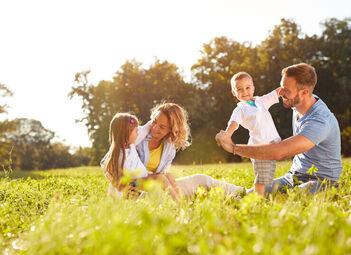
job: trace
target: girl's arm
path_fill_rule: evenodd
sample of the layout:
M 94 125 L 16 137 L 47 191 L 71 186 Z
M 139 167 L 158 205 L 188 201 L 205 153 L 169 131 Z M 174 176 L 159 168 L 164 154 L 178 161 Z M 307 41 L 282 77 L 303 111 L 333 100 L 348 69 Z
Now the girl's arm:
M 141 126 L 138 127 L 138 134 L 137 138 L 135 142 L 135 145 L 137 145 L 143 141 L 149 133 L 150 133 L 152 120 L 148 121 L 145 125 Z

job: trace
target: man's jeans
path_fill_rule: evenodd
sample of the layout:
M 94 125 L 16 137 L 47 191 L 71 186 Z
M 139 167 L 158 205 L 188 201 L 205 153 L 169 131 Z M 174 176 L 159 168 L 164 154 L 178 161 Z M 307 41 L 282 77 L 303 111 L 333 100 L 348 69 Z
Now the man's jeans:
M 290 171 L 285 175 L 273 180 L 272 186 L 266 186 L 265 193 L 268 194 L 273 192 L 278 191 L 285 194 L 287 189 L 291 189 L 297 186 L 301 190 L 307 189 L 312 194 L 317 192 L 322 191 L 327 187 L 332 187 L 330 186 L 338 187 L 338 182 L 333 181 L 315 176 L 297 172 L 294 173 Z M 251 192 L 255 189 L 252 188 L 246 192 Z

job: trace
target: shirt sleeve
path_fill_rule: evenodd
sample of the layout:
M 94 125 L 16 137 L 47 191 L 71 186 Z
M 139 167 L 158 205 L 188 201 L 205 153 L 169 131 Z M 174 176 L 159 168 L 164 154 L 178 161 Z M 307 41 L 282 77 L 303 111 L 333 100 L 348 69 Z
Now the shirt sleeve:
M 138 128 L 138 134 L 137 138 L 135 142 L 135 145 L 137 145 L 141 143 L 146 137 L 149 133 L 150 133 L 152 120 L 151 120 L 149 121 L 145 124 L 146 125 L 140 126 Z
M 239 124 L 241 124 L 242 123 L 243 115 L 241 110 L 240 107 L 236 107 L 233 111 L 229 121 L 228 124 L 229 127 L 230 123 L 234 121 L 238 123 Z
M 278 94 L 275 89 L 273 91 L 267 94 L 257 98 L 256 101 L 260 101 L 264 106 L 267 110 L 268 109 L 274 104 L 279 103 L 279 99 Z
M 316 145 L 319 145 L 319 143 L 326 139 L 327 135 L 328 135 L 329 131 L 328 123 L 327 122 L 320 119 L 307 119 L 306 122 L 301 125 L 300 130 L 296 133 L 302 135 L 311 141 Z
M 147 176 L 148 172 L 145 167 L 142 163 L 138 155 L 134 144 L 132 144 L 126 154 L 126 156 L 123 170 L 125 174 L 130 174 L 132 178 L 142 178 Z
M 100 165 L 103 169 L 105 167 L 104 164 L 108 156 L 108 151 L 100 162 Z
M 161 172 L 167 172 L 169 171 L 174 158 L 176 154 L 176 150 L 175 149 L 171 151 L 171 154 L 170 152 L 165 163 L 165 167 L 163 168 Z

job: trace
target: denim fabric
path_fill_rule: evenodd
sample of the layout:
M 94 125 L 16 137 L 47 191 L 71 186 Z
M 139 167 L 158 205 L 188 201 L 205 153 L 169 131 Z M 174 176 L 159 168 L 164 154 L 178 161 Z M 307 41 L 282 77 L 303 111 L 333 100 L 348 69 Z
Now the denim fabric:
M 300 189 L 308 189 L 310 193 L 314 193 L 325 190 L 325 188 L 331 186 L 338 187 L 338 182 L 334 181 L 331 181 L 327 179 L 322 179 L 316 176 L 300 173 L 294 173 L 290 171 L 287 174 L 281 177 L 274 180 L 272 185 L 266 187 L 265 193 L 268 194 L 273 192 L 278 191 L 282 193 L 286 193 L 286 190 L 293 188 L 297 186 Z

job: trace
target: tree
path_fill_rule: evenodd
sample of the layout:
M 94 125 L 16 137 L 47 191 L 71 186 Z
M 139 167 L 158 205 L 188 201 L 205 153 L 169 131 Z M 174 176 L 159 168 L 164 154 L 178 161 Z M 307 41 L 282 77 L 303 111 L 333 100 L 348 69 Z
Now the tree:
M 212 40 L 208 43 L 203 45 L 202 55 L 195 65 L 192 66 L 192 71 L 195 79 L 194 84 L 203 95 L 204 102 L 194 113 L 200 112 L 203 119 L 202 126 L 199 130 L 194 131 L 194 145 L 188 150 L 189 154 L 193 154 L 191 158 L 199 160 L 196 155 L 202 155 L 201 162 L 226 161 L 228 154 L 219 149 L 214 140 L 215 134 L 221 129 L 225 129 L 228 120 L 235 105 L 235 100 L 232 95 L 230 81 L 232 76 L 239 71 L 245 71 L 255 76 L 257 72 L 255 64 L 258 60 L 257 50 L 249 43 L 240 43 L 230 40 L 225 37 L 220 37 Z M 240 129 L 236 134 L 236 142 L 245 143 L 247 140 L 247 133 L 244 129 Z M 231 155 L 228 159 L 234 159 Z
M 315 62 L 319 78 L 316 92 L 327 104 L 338 119 L 342 136 L 342 150 L 345 156 L 351 156 L 351 148 L 348 141 L 351 141 L 351 135 L 350 131 L 351 127 L 351 71 L 351 18 L 347 18 L 343 20 L 332 18 L 322 23 L 324 30 L 320 39 L 320 56 Z
M 1 166 L 6 169 L 9 165 L 11 160 L 11 144 L 6 138 L 4 135 L 7 132 L 14 129 L 14 126 L 12 122 L 8 120 L 3 120 L 5 121 L 0 121 L 0 158 Z M 6 97 L 8 96 L 12 96 L 13 94 L 9 88 L 2 84 L 0 84 L 0 98 Z M 6 110 L 8 106 L 6 104 L 2 104 L 1 106 L 0 104 L 0 114 L 6 114 L 7 112 Z
M 339 20 L 335 19 L 329 19 L 323 23 L 324 30 L 321 36 L 314 35 L 310 36 L 303 34 L 300 27 L 292 20 L 282 19 L 280 24 L 276 25 L 264 41 L 255 46 L 248 42 L 240 43 L 225 37 L 218 37 L 203 45 L 201 56 L 191 68 L 193 75 L 191 83 L 185 82 L 181 74 L 176 66 L 165 61 L 156 60 L 149 68 L 143 68 L 141 63 L 134 61 L 127 61 L 115 74 L 112 81 L 100 81 L 96 86 L 88 83 L 87 76 L 89 72 L 84 72 L 76 74 L 76 86 L 71 89 L 70 97 L 77 96 L 82 99 L 82 106 L 85 116 L 82 120 L 87 126 L 93 145 L 92 152 L 94 164 L 98 163 L 108 148 L 108 128 L 110 120 L 115 113 L 130 111 L 134 113 L 144 122 L 149 120 L 149 109 L 164 99 L 178 103 L 185 107 L 189 113 L 193 138 L 193 145 L 184 153 L 178 154 L 177 159 L 183 162 L 209 162 L 231 160 L 235 159 L 217 147 L 213 137 L 220 129 L 224 129 L 235 105 L 235 100 L 231 93 L 230 80 L 233 75 L 240 71 L 247 71 L 253 78 L 257 95 L 263 95 L 280 86 L 281 71 L 284 67 L 301 62 L 309 63 L 315 67 L 319 78 L 315 93 L 322 98 L 336 115 L 339 121 L 342 134 L 343 143 L 342 147 L 344 155 L 351 155 L 350 146 L 346 145 L 350 141 L 351 105 L 351 56 L 351 46 L 350 19 Z M 280 135 L 283 139 L 292 135 L 291 124 L 291 110 L 275 105 L 269 108 Z M 248 132 L 241 128 L 235 134 L 235 143 L 246 143 L 248 138 Z
M 73 153 L 74 165 L 79 166 L 86 166 L 90 164 L 91 158 L 92 149 L 89 147 L 79 147 L 78 150 L 77 150 Z
M 13 169 L 30 170 L 38 170 L 45 169 L 45 165 L 43 164 L 44 158 L 48 155 L 46 154 L 50 147 L 50 143 L 54 136 L 54 132 L 44 128 L 40 121 L 35 120 L 31 119 L 22 118 L 13 120 L 15 128 L 12 132 L 7 132 L 6 137 L 13 145 Z
M 85 116 L 81 121 L 86 124 L 92 144 L 92 160 L 93 164 L 97 164 L 106 152 L 108 148 L 108 135 L 109 123 L 116 112 L 131 112 L 137 115 L 143 123 L 149 120 L 150 113 L 150 109 L 157 104 L 165 100 L 183 105 L 189 104 L 191 97 L 195 93 L 193 87 L 185 82 L 177 67 L 169 62 L 165 61 L 156 60 L 148 69 L 142 68 L 141 64 L 133 60 L 125 63 L 115 74 L 112 81 L 100 81 L 98 85 L 89 84 L 87 78 L 89 71 L 76 74 L 75 80 L 76 84 L 70 92 L 69 97 L 78 96 L 82 101 L 82 106 Z
M 65 145 L 60 142 L 54 142 L 55 133 L 54 132 L 43 127 L 40 121 L 31 119 L 22 118 L 11 121 L 14 125 L 14 129 L 5 133 L 6 138 L 8 142 L 12 147 L 12 157 L 13 161 L 12 168 L 15 170 L 41 170 L 57 168 L 65 168 L 84 165 L 88 165 L 90 158 L 89 156 L 90 148 L 80 148 L 73 154 L 69 151 L 71 150 L 70 146 Z
M 281 19 L 281 24 L 275 26 L 266 39 L 261 44 L 257 46 L 259 56 L 258 67 L 260 75 L 256 78 L 256 93 L 261 95 L 280 86 L 281 74 L 282 69 L 293 64 L 304 62 L 312 64 L 311 62 L 316 55 L 318 42 L 316 36 L 309 37 L 301 32 L 301 28 L 293 20 Z M 292 135 L 291 126 L 291 111 L 280 106 L 273 105 L 270 110 L 278 131 L 283 139 Z

